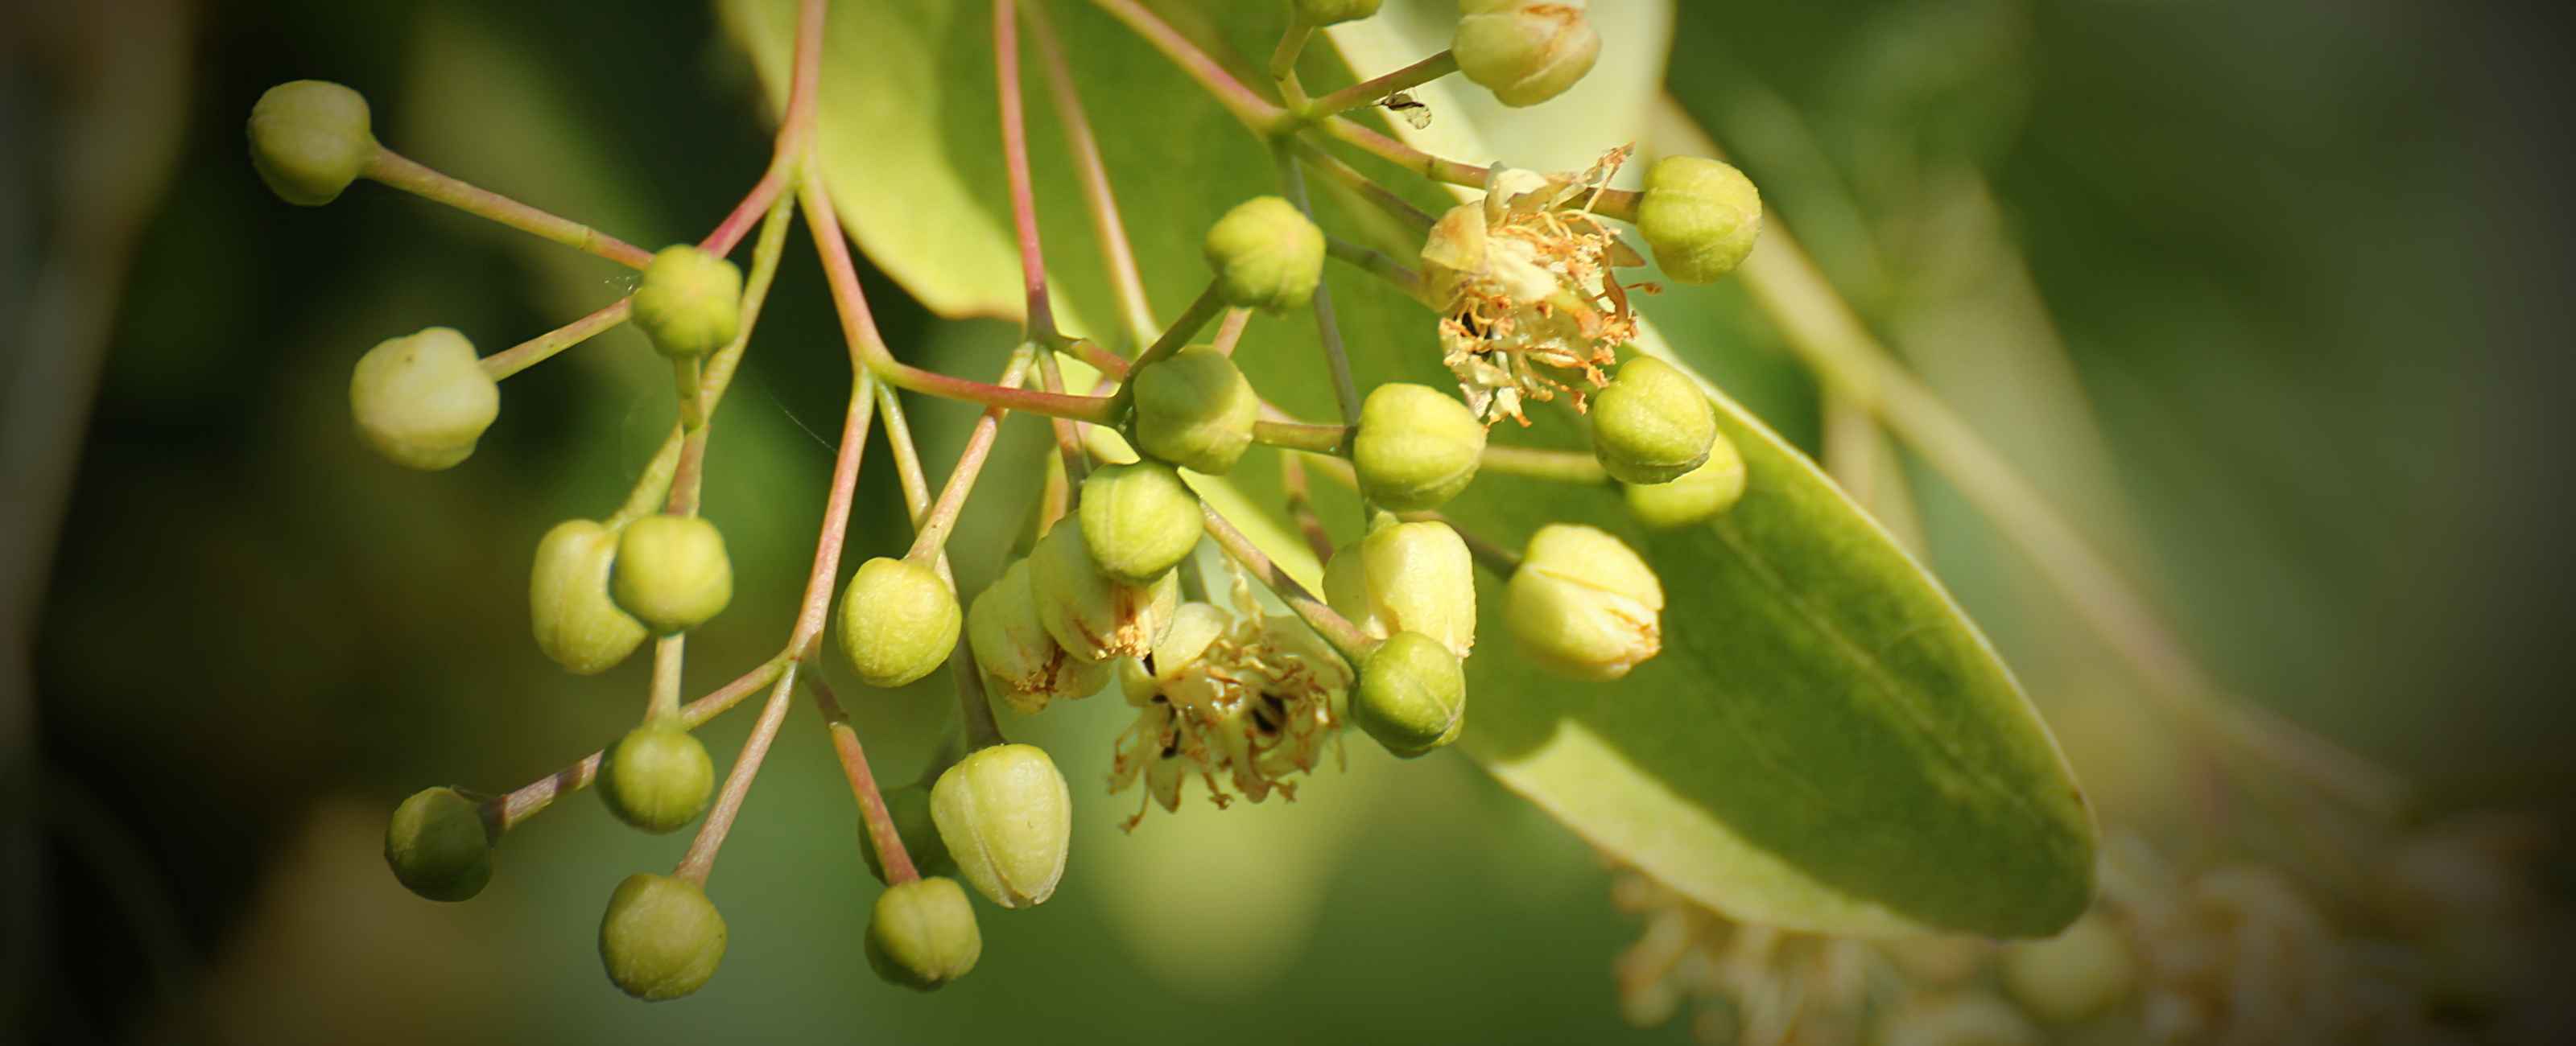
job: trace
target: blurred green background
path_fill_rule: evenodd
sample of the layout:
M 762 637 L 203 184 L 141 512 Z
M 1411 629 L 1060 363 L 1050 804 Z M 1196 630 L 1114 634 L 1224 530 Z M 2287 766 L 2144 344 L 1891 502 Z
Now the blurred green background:
M 1587 847 L 1453 756 L 1397 766 L 1368 744 L 1285 803 L 1154 815 L 1131 837 L 1116 831 L 1135 796 L 1097 797 L 1124 709 L 1093 700 L 1012 727 L 1053 749 L 1081 799 L 1073 866 L 1053 904 L 988 919 L 978 974 L 927 998 L 879 984 L 858 955 L 869 881 L 847 792 L 810 717 L 792 717 L 711 882 L 734 933 L 722 977 L 685 1004 L 634 1005 L 600 977 L 592 939 L 606 891 L 627 872 L 669 864 L 684 843 L 635 835 L 582 795 L 509 838 L 492 888 L 461 907 L 414 900 L 380 864 L 383 813 L 424 784 L 506 788 L 554 769 L 630 723 L 646 667 L 569 679 L 526 639 L 525 561 L 546 526 L 612 506 L 671 419 L 666 373 L 625 329 L 511 381 L 503 417 L 468 466 L 424 476 L 378 462 L 348 432 L 345 375 L 366 346 L 431 324 L 459 327 L 488 352 L 611 300 L 627 285 L 614 268 L 370 186 L 314 211 L 269 197 L 245 162 L 240 123 L 261 89 L 288 78 L 336 79 L 367 93 L 386 143 L 447 171 L 648 244 L 692 238 L 723 214 L 768 153 L 748 73 L 697 3 L 438 2 L 117 3 L 1 13 L 8 193 L 0 303 L 14 319 L 95 313 L 106 348 L 47 587 L 29 595 L 34 728 L 5 740 L 36 769 L 10 815 L 42 841 L 43 877 L 14 882 L 13 939 L 39 949 L 6 996 L 40 1041 L 434 1042 L 842 1039 L 854 1041 L 1682 1041 L 1619 1024 L 1608 963 L 1634 932 Z M 2543 5 L 2198 0 L 1684 3 L 1670 81 L 1893 345 L 2109 546 L 2222 679 L 2424 781 L 2443 802 L 2567 809 L 2564 500 L 2569 207 L 2559 195 L 2568 128 Z M 738 609 L 697 634 L 690 690 L 700 693 L 770 652 L 804 574 L 848 375 L 836 328 L 800 234 L 713 447 L 706 500 L 737 552 Z M 2117 669 L 1968 507 L 1915 471 L 1930 559 L 2050 709 L 2110 816 L 2152 818 L 2171 783 L 2119 779 L 2142 735 Z M 963 374 L 996 369 L 1010 329 L 932 320 L 871 272 L 869 290 L 897 352 Z M 1814 393 L 1731 289 L 1716 300 L 1743 317 L 1738 392 L 1811 450 L 1822 437 Z M 953 704 L 931 684 L 853 703 L 885 777 L 915 773 Z M 900 547 L 898 498 L 879 454 L 864 475 L 852 557 Z M 935 405 L 917 413 L 934 463 L 953 453 L 967 414 Z M 1018 509 L 979 505 L 965 540 L 996 540 Z M 749 725 L 739 714 L 707 735 L 722 759 Z M 47 371 L 9 367 L 13 405 Z

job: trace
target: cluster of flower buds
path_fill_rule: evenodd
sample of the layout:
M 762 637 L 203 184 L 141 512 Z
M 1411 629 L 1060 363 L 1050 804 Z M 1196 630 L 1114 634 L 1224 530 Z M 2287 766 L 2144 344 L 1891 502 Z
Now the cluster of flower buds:
M 1045 903 L 1068 868 L 1072 791 L 1045 750 L 1001 739 L 986 696 L 1024 715 L 1116 686 L 1137 715 L 1116 740 L 1111 791 L 1143 790 L 1131 829 L 1155 803 L 1173 811 L 1192 777 L 1217 805 L 1287 796 L 1352 723 L 1396 757 L 1415 758 L 1458 741 L 1467 725 L 1467 660 L 1477 647 L 1479 563 L 1505 579 L 1500 612 L 1517 657 L 1578 680 L 1615 680 L 1660 651 L 1663 587 L 1642 558 L 1611 531 L 1576 524 L 1540 527 L 1516 555 L 1436 515 L 1507 454 L 1551 454 L 1558 479 L 1621 483 L 1645 527 L 1682 528 L 1723 513 L 1746 491 L 1746 469 L 1697 379 L 1633 348 L 1641 331 L 1621 269 L 1645 265 L 1600 207 L 1627 148 L 1581 172 L 1553 175 L 1493 166 L 1483 199 L 1458 205 L 1423 232 L 1419 279 L 1399 280 L 1434 304 L 1423 330 L 1457 380 L 1458 394 L 1411 382 L 1352 389 L 1321 275 L 1337 247 L 1304 208 L 1302 181 L 1231 208 L 1204 235 L 1210 289 L 1178 325 L 1136 356 L 1111 397 L 1046 395 L 1062 418 L 1103 427 L 1086 442 L 1067 429 L 1065 469 L 1081 481 L 1052 499 L 1032 548 L 962 603 L 943 544 L 989 442 L 960 464 L 909 552 L 860 563 L 830 609 L 833 555 L 822 555 L 790 647 L 725 701 L 772 681 L 772 708 L 801 680 L 813 684 L 860 801 L 862 855 L 887 888 L 876 900 L 864 948 L 885 980 L 927 991 L 969 973 L 983 950 L 969 889 L 1006 910 Z M 819 156 L 781 146 L 781 167 L 709 241 L 648 252 L 428 171 L 377 144 L 364 98 L 336 84 L 303 81 L 275 87 L 255 105 L 248 128 L 254 167 L 277 195 L 300 206 L 328 203 L 360 177 L 393 183 L 639 269 L 631 298 L 547 336 L 484 359 L 460 332 L 437 327 L 381 343 L 358 360 L 349 390 L 364 441 L 400 466 L 433 471 L 464 463 L 500 414 L 499 379 L 605 327 L 631 320 L 674 370 L 681 426 L 616 514 L 559 522 L 538 543 L 528 583 L 536 648 L 575 675 L 609 672 L 654 639 L 654 694 L 644 722 L 574 769 L 500 798 L 429 788 L 404 801 L 389 824 L 384 854 L 400 882 L 427 899 L 464 901 L 487 884 L 499 835 L 562 792 L 594 782 L 615 817 L 645 832 L 701 831 L 674 874 L 630 876 L 610 897 L 597 942 L 610 980 L 637 999 L 673 999 L 698 990 L 722 962 L 727 928 L 704 890 L 708 864 L 769 741 L 757 732 L 716 799 L 716 766 L 690 729 L 707 713 L 678 706 L 681 639 L 731 603 L 734 577 L 723 533 L 697 511 L 705 424 L 757 320 L 789 212 L 824 210 L 781 185 L 822 183 Z M 1225 477 L 1258 442 L 1343 458 L 1368 516 L 1367 533 L 1340 547 L 1312 520 L 1324 598 L 1307 594 L 1204 504 L 1186 476 Z M 1601 47 L 1580 0 L 1461 0 L 1450 50 L 1340 96 L 1358 105 L 1454 69 L 1511 107 L 1557 98 L 1590 71 Z M 919 782 L 878 790 L 846 721 L 816 675 L 823 627 L 861 682 L 900 688 L 959 665 L 972 750 L 936 759 Z M 1743 260 L 1760 230 L 1760 200 L 1742 174 L 1716 161 L 1670 158 L 1622 201 L 1667 276 L 1688 283 L 1717 278 Z M 1312 306 L 1324 320 L 1343 426 L 1302 425 L 1267 404 L 1232 355 L 1246 321 Z M 1558 399 L 1588 420 L 1591 454 L 1490 447 L 1489 428 Z M 1379 0 L 1292 0 L 1293 36 L 1376 14 Z M 931 385 L 990 407 L 980 438 L 1034 393 L 939 376 Z M 763 205 L 771 216 L 749 276 L 727 257 Z M 1209 537 L 1230 557 L 1224 591 L 1210 595 L 1196 554 Z M 1262 132 L 1282 139 L 1350 107 L 1300 101 L 1299 126 Z M 1060 352 L 1071 338 L 1032 328 L 1026 352 Z M 1220 312 L 1228 333 L 1193 343 Z M 889 359 L 862 363 L 885 378 L 904 365 Z

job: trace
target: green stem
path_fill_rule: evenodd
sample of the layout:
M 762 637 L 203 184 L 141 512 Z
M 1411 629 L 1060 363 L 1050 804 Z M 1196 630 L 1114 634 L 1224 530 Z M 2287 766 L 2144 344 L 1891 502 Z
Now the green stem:
M 1276 134 L 1295 123 L 1293 114 L 1262 97 L 1227 72 L 1223 66 L 1136 0 L 1093 0 L 1094 4 L 1129 27 L 1195 81 L 1249 129 L 1265 137 Z
M 1436 511 L 1400 513 L 1400 518 L 1410 522 L 1437 522 L 1449 527 L 1467 547 L 1475 561 L 1501 580 L 1508 581 L 1521 565 L 1521 556 L 1509 548 L 1457 523 L 1454 519 Z
M 1458 67 L 1454 53 L 1447 49 L 1408 66 L 1361 83 L 1354 84 L 1316 99 L 1309 105 L 1297 107 L 1301 114 L 1310 119 L 1332 115 L 1373 104 L 1392 95 L 1420 86 L 1456 71 Z
M 842 705 L 817 671 L 802 674 L 798 679 L 813 697 L 855 798 L 889 886 L 898 885 L 920 878 L 886 806 L 858 736 Z
M 675 867 L 672 876 L 703 887 L 722 844 L 734 823 L 783 721 L 802 661 L 789 661 L 772 684 L 770 694 L 727 775 L 721 789 L 682 858 Z
M 917 563 L 926 563 L 940 555 L 990 452 L 1006 410 L 992 406 L 979 415 L 937 501 L 920 524 L 907 558 Z M 1015 388 L 1024 378 L 1033 358 L 1044 351 L 1030 345 L 1015 352 L 1005 370 L 1001 385 Z
M 1206 532 L 1222 551 L 1263 584 L 1356 669 L 1377 643 L 1280 569 L 1252 541 L 1211 506 L 1202 502 Z
M 569 348 L 628 321 L 631 317 L 632 301 L 631 295 L 547 333 L 483 358 L 480 363 L 485 372 L 496 381 L 508 378 Z
M 1262 419 L 1255 422 L 1253 432 L 1254 442 L 1284 449 L 1339 456 L 1348 454 L 1347 444 L 1352 428 L 1343 425 L 1309 424 Z
M 537 236 L 639 270 L 650 262 L 652 253 L 592 228 L 560 217 L 446 175 L 379 146 L 362 173 L 373 180 Z
M 1069 505 L 1074 491 L 1087 473 L 1087 456 L 1077 424 L 1065 419 L 1053 418 L 1048 421 L 1057 446 L 1067 486 L 1067 500 Z M 1053 392 L 1063 392 L 1064 386 L 1060 367 L 1052 351 L 1040 351 L 1039 358 L 1042 387 Z
M 1327 150 L 1302 137 L 1288 142 L 1299 161 L 1417 232 L 1426 232 L 1436 223 L 1436 218 Z
M 1482 190 L 1487 181 L 1488 169 L 1435 156 L 1404 144 L 1368 128 L 1346 117 L 1332 117 L 1313 125 L 1326 135 L 1379 157 L 1404 169 L 1434 181 Z
M 1489 444 L 1482 452 L 1479 467 L 1481 471 L 1578 484 L 1605 484 L 1610 478 L 1595 456 L 1587 452 L 1550 450 Z
M 1144 350 L 1127 369 L 1131 375 L 1178 352 L 1225 308 L 1218 282 L 1212 280 L 1205 289 L 1159 338 Z M 1106 413 L 1110 422 L 1090 418 L 1080 419 L 1109 424 L 1124 415 L 1134 400 L 1134 381 L 1129 381 L 1122 383 L 1110 399 L 1110 406 Z
M 1291 111 L 1304 111 L 1310 104 L 1296 73 L 1297 60 L 1309 41 L 1316 27 L 1292 8 L 1290 21 L 1268 64 L 1267 71 L 1278 86 L 1282 97 Z
M 1127 328 L 1130 348 L 1151 342 L 1157 327 L 1132 246 L 1123 223 L 1098 142 L 1085 112 L 1072 71 L 1044 3 L 1034 3 L 1023 9 L 1035 35 L 1050 91 L 1074 165 L 1074 169 L 1114 293 Z
M 1381 252 L 1334 237 L 1327 236 L 1328 255 L 1380 278 L 1428 308 L 1438 309 L 1440 304 L 1432 300 L 1428 286 L 1419 273 Z
M 585 788 L 595 780 L 605 750 L 593 752 L 561 770 L 486 802 L 486 819 L 502 832 L 515 827 L 548 807 L 559 796 Z M 744 698 L 770 684 L 787 663 L 783 655 L 763 663 L 737 679 L 678 710 L 678 723 L 691 730 L 738 705 Z

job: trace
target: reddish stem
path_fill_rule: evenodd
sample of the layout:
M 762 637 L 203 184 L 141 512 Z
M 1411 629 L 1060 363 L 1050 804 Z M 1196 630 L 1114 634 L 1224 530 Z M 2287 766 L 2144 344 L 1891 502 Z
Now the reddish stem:
M 823 718 L 844 773 L 849 782 L 889 886 L 917 880 L 921 877 L 903 842 L 887 808 L 859 738 L 839 701 L 817 673 L 807 672 L 799 678 L 814 698 L 816 707 Z
M 1026 297 L 1024 329 L 1031 338 L 1042 340 L 1055 332 L 1030 173 L 1021 82 L 1021 68 L 1014 0 L 994 0 L 992 32 L 996 61 L 1001 129 L 1007 178 Z

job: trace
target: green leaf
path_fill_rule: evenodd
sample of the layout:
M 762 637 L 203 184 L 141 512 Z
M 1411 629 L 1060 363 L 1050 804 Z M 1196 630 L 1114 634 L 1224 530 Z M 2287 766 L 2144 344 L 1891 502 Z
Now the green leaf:
M 1611 854 L 1726 914 L 1797 929 L 1874 935 L 1945 929 L 2008 936 L 2052 933 L 2090 903 L 2093 828 L 2058 750 L 2002 663 L 1944 592 L 1792 447 L 1712 387 L 1751 478 L 1744 502 L 1715 525 L 1649 536 L 1626 517 L 1617 492 L 1487 477 L 1453 505 L 1462 524 L 1509 543 L 1554 520 L 1586 521 L 1621 533 L 1656 565 L 1668 588 L 1665 653 L 1619 684 L 1576 684 L 1538 674 L 1514 654 L 1492 599 L 1472 671 L 1467 750 L 1502 781 Z M 1016 313 L 1018 275 L 998 149 L 988 6 L 930 0 L 837 3 L 827 44 L 822 146 L 847 226 L 873 259 L 924 302 L 949 315 Z M 1167 316 L 1206 283 L 1198 236 L 1227 206 L 1276 188 L 1267 151 L 1149 47 L 1089 4 L 1048 5 L 1074 62 L 1153 297 Z M 1606 50 L 1593 80 L 1548 106 L 1496 114 L 1453 77 L 1422 90 L 1436 117 L 1424 144 L 1458 159 L 1570 168 L 1640 132 L 1658 84 L 1669 8 L 1644 2 L 1597 6 Z M 1110 338 L 1111 300 L 1029 40 L 1028 95 L 1042 229 L 1067 329 Z M 1448 384 L 1429 314 L 1376 281 L 1337 265 L 1327 275 L 1360 381 Z M 1334 411 L 1308 319 L 1257 319 L 1236 357 L 1268 397 L 1309 418 Z M 1343 56 L 1374 73 L 1438 49 L 1442 0 L 1415 0 L 1331 33 Z M 1269 50 L 1283 6 L 1173 2 L 1155 6 L 1238 71 Z M 726 22 L 753 54 L 774 105 L 783 97 L 793 0 L 721 0 Z M 1744 371 L 1699 309 L 1671 313 L 1694 333 L 1681 353 L 1650 331 L 1640 347 L 1722 375 Z M 1231 477 L 1253 505 L 1276 504 L 1269 455 L 1256 455 Z M 1573 446 L 1579 437 L 1564 417 L 1541 411 L 1533 429 L 1496 438 Z M 1331 54 L 1311 54 L 1302 69 L 1310 87 L 1350 81 Z M 1326 228 L 1354 228 L 1329 194 L 1318 194 Z M 1438 192 L 1410 183 L 1398 188 L 1429 208 L 1445 205 Z M 1324 506 L 1333 523 L 1356 522 L 1340 500 Z

